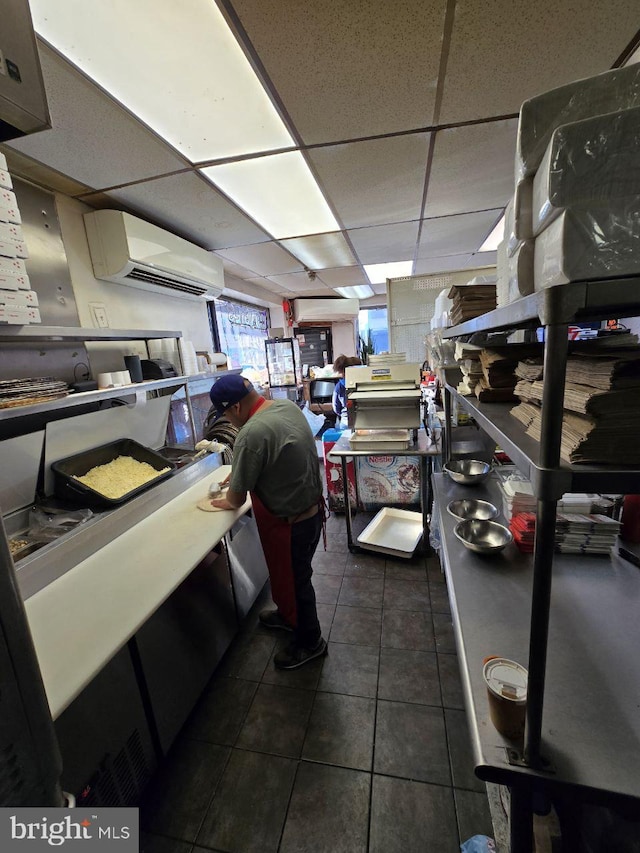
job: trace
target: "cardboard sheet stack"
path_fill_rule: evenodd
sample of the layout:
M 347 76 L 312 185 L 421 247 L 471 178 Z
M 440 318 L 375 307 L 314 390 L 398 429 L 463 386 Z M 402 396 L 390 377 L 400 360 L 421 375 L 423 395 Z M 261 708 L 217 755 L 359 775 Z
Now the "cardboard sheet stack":
M 556 284 L 640 273 L 640 161 L 637 153 L 640 147 L 640 64 L 634 64 L 560 87 L 524 102 L 521 108 L 518 128 L 514 195 L 506 210 L 504 244 L 498 254 L 498 290 L 501 304 Z
M 450 312 L 450 319 L 453 326 L 479 316 L 496 308 L 496 286 L 495 282 L 487 283 L 477 283 L 473 280 L 466 285 L 461 286 L 457 285 L 452 287 L 448 294 L 448 298 L 452 300 L 452 304 Z
M 23 325 L 41 323 L 38 296 L 31 288 L 25 262 L 29 255 L 22 226 L 22 220 L 5 156 L 0 151 L 0 324 Z
M 572 462 L 631 465 L 640 463 L 640 447 L 637 424 L 640 417 L 640 349 L 605 350 L 599 355 L 579 353 L 569 356 L 567 361 L 561 453 L 562 459 Z M 541 431 L 541 410 L 538 405 L 542 402 L 543 380 L 520 379 L 515 388 L 515 394 L 522 402 L 510 412 L 526 426 L 527 434 L 539 440 Z
M 556 521 L 555 549 L 561 553 L 607 555 L 615 545 L 621 523 L 606 516 L 595 514 L 558 513 Z M 536 517 L 533 512 L 525 512 L 513 516 L 509 525 L 515 543 L 519 550 L 525 553 L 533 553 L 534 548 Z
M 459 366 L 462 373 L 462 378 L 457 387 L 458 393 L 467 396 L 474 394 L 476 386 L 484 374 L 480 360 L 481 347 L 469 343 L 456 342 L 455 349 L 455 359 Z
M 480 353 L 480 361 L 482 368 L 482 376 L 475 389 L 475 393 L 480 402 L 508 402 L 515 399 L 514 390 L 519 378 L 515 372 L 522 359 L 540 357 L 536 355 L 541 352 L 541 345 L 534 344 L 512 345 L 500 348 L 482 349 Z
M 562 514 L 557 517 L 556 526 L 556 549 L 562 553 L 581 554 L 608 554 L 615 543 L 620 530 L 621 523 L 606 516 L 595 514 Z

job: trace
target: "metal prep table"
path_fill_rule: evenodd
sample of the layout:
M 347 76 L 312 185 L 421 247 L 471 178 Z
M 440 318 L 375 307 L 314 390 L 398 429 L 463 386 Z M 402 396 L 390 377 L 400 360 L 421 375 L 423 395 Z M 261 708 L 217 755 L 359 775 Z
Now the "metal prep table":
M 349 441 L 351 434 L 351 430 L 345 430 L 327 455 L 330 460 L 333 456 L 341 460 L 345 507 L 345 513 L 349 551 L 353 553 L 366 550 L 366 546 L 355 545 L 353 541 L 351 510 L 348 489 L 347 462 L 349 457 L 362 456 L 367 457 L 379 455 L 419 457 L 420 465 L 420 501 L 423 525 L 423 531 L 428 528 L 428 515 L 430 504 L 430 487 L 431 463 L 432 458 L 440 454 L 441 450 L 438 442 L 433 442 L 427 435 L 425 429 L 419 429 L 417 435 L 417 442 L 412 446 L 406 449 L 385 449 L 383 445 L 375 453 L 370 450 L 357 450 L 352 448 Z

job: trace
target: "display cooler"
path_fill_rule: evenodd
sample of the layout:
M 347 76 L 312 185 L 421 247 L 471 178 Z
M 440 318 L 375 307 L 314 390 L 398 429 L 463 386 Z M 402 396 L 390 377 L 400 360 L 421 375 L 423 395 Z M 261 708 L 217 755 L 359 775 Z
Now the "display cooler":
M 265 340 L 267 369 L 272 398 L 277 399 L 290 399 L 296 402 L 300 399 L 302 386 L 302 371 L 299 344 L 297 338 L 275 338 Z

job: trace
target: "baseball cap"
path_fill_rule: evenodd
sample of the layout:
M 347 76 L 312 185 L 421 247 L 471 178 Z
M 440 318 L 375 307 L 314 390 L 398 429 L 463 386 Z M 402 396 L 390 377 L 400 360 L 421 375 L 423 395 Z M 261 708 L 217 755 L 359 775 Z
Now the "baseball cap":
M 210 391 L 210 398 L 212 403 L 216 409 L 218 417 L 222 416 L 227 408 L 243 399 L 249 392 L 253 390 L 253 386 L 249 380 L 245 380 L 241 375 L 235 374 L 222 377 L 215 382 Z

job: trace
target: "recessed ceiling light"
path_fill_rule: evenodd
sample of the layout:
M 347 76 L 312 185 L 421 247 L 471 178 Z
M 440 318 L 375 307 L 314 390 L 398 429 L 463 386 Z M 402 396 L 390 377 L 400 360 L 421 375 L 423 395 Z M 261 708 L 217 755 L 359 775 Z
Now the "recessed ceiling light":
M 495 251 L 504 238 L 505 215 L 503 215 L 487 237 L 478 250 L 478 252 Z
M 301 153 L 294 151 L 203 168 L 202 173 L 273 237 L 279 239 L 339 231 L 339 226 Z
M 83 0 L 30 0 L 34 26 L 38 34 L 190 161 L 198 162 L 244 154 L 294 147 L 294 142 L 275 107 L 213 0 L 190 0 L 187 14 L 183 3 L 158 3 L 154 0 L 137 0 L 133 3 L 94 3 Z
M 364 299 L 374 295 L 373 289 L 368 285 L 356 285 L 358 286 L 337 287 L 333 288 L 342 296 L 348 298 L 353 298 Z
M 402 261 L 386 263 L 364 265 L 364 269 L 371 284 L 376 284 L 385 283 L 387 278 L 403 277 L 412 275 L 413 261 Z

